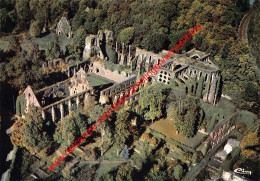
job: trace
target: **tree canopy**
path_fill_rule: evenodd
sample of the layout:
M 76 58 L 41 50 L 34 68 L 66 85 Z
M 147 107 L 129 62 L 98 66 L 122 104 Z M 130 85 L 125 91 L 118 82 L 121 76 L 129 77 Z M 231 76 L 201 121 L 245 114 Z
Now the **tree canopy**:
M 200 114 L 200 108 L 197 99 L 192 97 L 187 97 L 183 100 L 180 100 L 177 105 L 178 106 L 172 107 L 170 107 L 168 111 L 169 112 L 169 116 L 173 116 L 174 121 L 174 125 L 177 130 L 182 132 L 182 134 L 188 137 L 192 137 L 195 135 L 199 125 L 198 126 Z
M 70 114 L 57 123 L 57 125 L 54 136 L 53 136 L 55 141 L 65 147 L 69 146 L 72 142 L 84 133 L 87 129 L 87 117 L 81 113 L 79 112 L 71 112 Z
M 32 154 L 39 153 L 44 155 L 47 154 L 52 145 L 52 142 L 46 130 L 46 127 L 41 115 L 41 112 L 36 108 L 32 106 L 31 106 L 28 113 L 26 114 L 25 119 L 26 120 L 20 120 L 16 121 L 15 125 L 15 129 L 13 133 L 12 134 L 11 139 L 13 144 L 18 145 L 24 147 L 29 150 Z
M 150 119 L 153 120 L 157 118 L 160 118 L 165 110 L 166 106 L 166 99 L 170 91 L 170 88 L 156 84 L 152 84 L 143 88 L 140 92 L 140 98 L 139 102 L 140 108 L 144 110 L 146 119 Z

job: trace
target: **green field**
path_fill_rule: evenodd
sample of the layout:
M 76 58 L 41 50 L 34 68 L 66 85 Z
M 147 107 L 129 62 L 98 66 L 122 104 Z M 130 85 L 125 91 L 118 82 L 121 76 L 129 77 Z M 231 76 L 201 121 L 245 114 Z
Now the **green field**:
M 29 43 L 29 41 L 31 41 L 37 44 L 38 46 L 39 44 L 39 49 L 41 50 L 45 50 L 47 48 L 47 44 L 52 41 L 54 41 L 54 34 L 52 33 L 50 34 L 40 38 L 34 38 L 30 40 L 24 40 L 21 46 L 22 46 L 23 49 L 26 49 L 27 43 Z M 60 47 L 63 52 L 65 52 L 66 49 L 65 48 L 71 41 L 72 40 L 62 36 L 58 36 L 58 40 Z
M 92 86 L 94 87 L 104 85 L 111 83 L 115 83 L 114 81 L 98 75 L 94 74 L 86 74 L 88 75 L 87 79 L 88 79 L 91 85 Z
M 0 42 L 0 50 L 7 51 L 9 46 L 9 41 L 1 39 Z
M 200 105 L 203 110 L 208 115 L 214 115 L 212 114 L 216 113 L 220 115 L 222 115 L 226 117 L 227 117 L 231 114 L 235 112 L 236 108 L 234 104 L 230 101 L 224 98 L 221 98 L 219 102 L 218 102 L 216 106 L 214 106 L 204 102 L 203 100 L 200 100 Z
M 180 133 L 176 134 L 176 129 L 174 128 L 173 121 L 172 121 L 168 119 L 162 119 L 158 121 L 157 121 L 150 126 L 151 129 L 164 135 L 168 138 L 172 139 L 181 143 L 192 148 L 194 148 L 200 144 L 201 140 L 207 136 L 208 135 L 203 134 L 198 132 L 195 136 L 191 138 L 187 138 Z

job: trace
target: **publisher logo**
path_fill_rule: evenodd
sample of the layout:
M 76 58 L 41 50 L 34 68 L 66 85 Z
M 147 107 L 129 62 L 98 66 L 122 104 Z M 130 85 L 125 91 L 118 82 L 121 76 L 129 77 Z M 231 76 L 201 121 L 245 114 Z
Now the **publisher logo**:
M 247 174 L 251 175 L 253 173 L 250 171 L 246 171 L 242 168 L 238 168 L 234 170 L 235 173 L 242 174 Z

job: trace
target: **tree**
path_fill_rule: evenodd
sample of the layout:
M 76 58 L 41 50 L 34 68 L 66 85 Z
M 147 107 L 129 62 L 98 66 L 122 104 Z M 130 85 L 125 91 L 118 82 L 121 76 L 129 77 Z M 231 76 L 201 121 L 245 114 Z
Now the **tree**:
M 153 32 L 147 32 L 147 33 L 144 37 L 141 45 L 142 45 L 143 48 L 153 52 L 157 53 L 164 49 L 166 47 L 166 43 L 167 39 L 166 35 L 165 35 L 161 33 L 155 32 L 157 33 Z M 154 43 L 155 42 L 157 43 Z
M 157 84 L 153 84 L 143 88 L 140 92 L 140 97 L 139 104 L 142 110 L 144 110 L 145 114 L 145 117 L 149 119 L 154 120 L 161 117 L 166 108 L 166 99 L 170 91 L 170 89 L 165 86 L 160 86 Z
M 113 118 L 113 114 L 106 111 L 111 107 L 108 105 L 104 106 L 104 107 L 100 105 L 96 105 L 92 111 L 91 110 L 90 118 L 88 120 L 90 124 L 94 122 L 96 122 L 97 119 L 101 118 L 102 114 L 103 116 L 104 112 L 106 112 L 111 115 L 99 126 L 101 130 L 100 132 L 101 134 L 101 147 L 100 145 L 101 151 L 101 157 L 103 154 L 104 146 L 106 141 L 109 145 L 111 143 L 111 139 L 112 135 L 111 130 L 111 124 L 109 123 Z
M 51 60 L 55 58 L 57 58 L 61 55 L 59 43 L 58 45 L 58 39 L 56 35 L 54 35 L 55 37 L 54 36 L 54 41 L 52 41 L 47 44 L 47 48 L 45 54 L 46 54 L 46 58 L 49 60 Z
M 80 27 L 80 28 L 76 30 L 75 35 L 72 40 L 70 44 L 68 45 L 69 53 L 72 54 L 76 54 L 80 55 L 83 51 L 82 50 L 84 49 L 85 45 L 85 39 L 87 35 L 87 34 L 86 30 L 82 27 Z
M 25 137 L 24 132 L 24 124 L 25 124 L 24 120 L 20 119 L 19 119 L 17 120 L 16 120 L 13 126 L 13 131 L 10 138 L 11 138 L 11 141 L 13 145 L 17 145 L 22 147 L 24 144 Z
M 174 177 L 178 180 L 179 180 L 183 177 L 184 171 L 182 166 L 181 165 L 177 165 L 174 169 Z
M 90 94 L 86 94 L 85 96 L 84 105 L 84 110 L 86 110 L 87 114 L 90 115 L 95 106 L 98 102 L 97 103 L 95 95 Z
M 117 52 L 116 54 L 115 50 L 112 49 L 111 44 L 110 46 L 107 42 L 105 47 L 108 58 L 110 61 L 116 64 L 117 62 Z
M 129 128 L 130 114 L 129 112 L 124 110 L 120 110 L 117 115 L 116 121 L 115 124 L 115 132 L 114 137 L 118 147 L 121 148 L 125 145 L 131 134 L 130 135 Z
M 134 32 L 134 28 L 133 27 L 130 27 L 126 28 L 122 30 L 121 31 L 119 35 L 119 40 L 127 45 L 129 45 L 133 39 Z
M 69 146 L 75 139 L 84 133 L 87 129 L 87 117 L 79 112 L 72 112 L 64 118 L 63 119 L 63 120 L 58 122 L 57 125 L 54 135 L 54 137 L 53 135 L 55 141 L 65 147 Z
M 242 151 L 241 152 L 242 156 L 246 157 L 246 158 L 254 160 L 255 159 L 257 159 L 257 156 L 260 149 L 260 139 L 256 132 L 252 133 L 250 133 L 245 136 L 241 142 L 240 147 Z
M 133 181 L 134 179 L 133 180 L 134 172 L 134 168 L 129 164 L 122 164 L 119 168 L 117 172 L 116 179 L 118 181 Z
M 0 9 L 0 32 L 5 32 L 9 30 L 10 28 L 8 27 L 10 20 L 10 18 L 9 18 L 7 10 L 5 8 L 1 8 L 3 9 Z
M 177 130 L 182 132 L 182 134 L 188 137 L 192 137 L 196 134 L 196 130 L 197 130 L 199 125 L 197 125 L 199 121 L 200 113 L 200 108 L 198 102 L 198 100 L 192 97 L 187 97 L 183 100 L 179 101 L 178 105 L 172 108 L 173 114 L 171 115 L 175 115 L 174 119 L 174 123 L 175 127 Z
M 37 21 L 33 21 L 30 25 L 30 30 L 29 31 L 31 35 L 31 36 L 36 37 L 40 35 L 41 31 L 39 24 Z
M 211 119 L 208 128 L 207 126 L 207 131 L 210 132 L 212 131 L 218 120 L 218 114 L 216 113 L 214 113 Z
M 51 147 L 52 143 L 52 142 L 48 134 L 47 134 L 43 119 L 39 110 L 33 106 L 30 106 L 29 110 L 30 111 L 26 114 L 24 122 L 23 120 L 18 120 L 15 124 L 15 130 L 12 135 L 11 138 L 13 144 L 18 145 L 24 147 L 29 150 L 31 154 L 41 153 L 39 154 L 43 156 L 47 154 Z
M 158 172 L 153 172 L 149 173 L 149 177 L 151 181 L 164 181 L 168 179 L 167 174 L 166 172 L 160 171 L 156 171 Z
M 29 16 L 30 11 L 29 4 L 29 0 L 19 0 L 17 1 L 15 6 L 18 18 L 20 21 L 25 22 L 29 20 L 30 18 L 30 14 Z
M 120 156 L 121 158 L 126 160 L 129 159 L 129 152 L 127 146 L 125 145 L 124 149 L 121 151 Z

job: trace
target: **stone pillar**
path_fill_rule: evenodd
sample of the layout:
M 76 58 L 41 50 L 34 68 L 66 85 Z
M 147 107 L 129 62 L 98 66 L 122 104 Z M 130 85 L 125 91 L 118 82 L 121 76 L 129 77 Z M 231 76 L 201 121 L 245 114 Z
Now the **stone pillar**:
M 128 58 L 127 65 L 129 65 L 131 58 L 131 45 L 129 45 L 129 53 Z
M 42 117 L 44 121 L 46 118 L 46 116 L 44 110 L 42 108 Z
M 52 119 L 54 123 L 55 121 L 55 110 L 53 106 L 52 107 Z
M 71 108 L 72 104 L 71 103 L 71 99 L 70 98 L 68 102 L 68 106 L 69 112 L 71 112 Z
M 79 95 L 78 97 L 77 95 L 76 100 L 77 108 L 79 106 L 80 100 Z
M 65 117 L 64 116 L 64 110 L 63 103 L 60 104 L 60 108 L 61 118 Z
M 211 82 L 208 95 L 208 101 L 210 104 L 214 104 L 214 102 L 216 91 L 217 83 L 216 74 L 212 74 L 211 78 Z
M 68 73 L 67 74 L 69 79 L 70 77 L 70 69 L 68 67 Z
M 124 96 L 124 93 L 120 93 L 120 98 Z
M 119 96 L 117 95 L 115 95 L 114 98 L 115 101 L 118 101 Z
M 122 49 L 122 53 L 124 56 L 124 44 L 123 42 Z
M 118 49 L 117 44 L 117 40 L 116 42 L 116 47 L 115 51 L 117 52 L 117 47 Z

